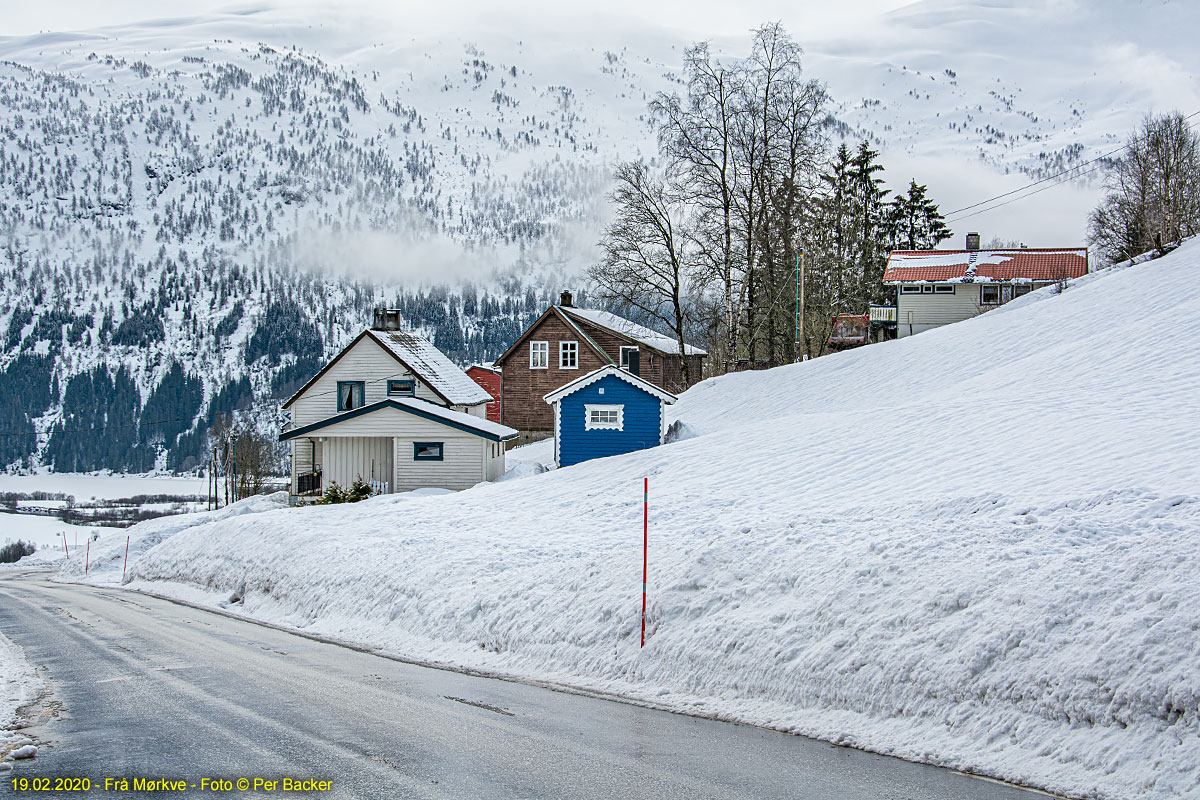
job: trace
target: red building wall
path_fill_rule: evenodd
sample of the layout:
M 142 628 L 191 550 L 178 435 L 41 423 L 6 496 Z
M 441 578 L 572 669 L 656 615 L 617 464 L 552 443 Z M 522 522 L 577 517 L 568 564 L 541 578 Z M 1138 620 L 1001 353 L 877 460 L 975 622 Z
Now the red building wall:
M 499 372 L 476 365 L 471 365 L 465 373 L 493 397 L 493 401 L 486 405 L 487 419 L 498 423 L 502 423 L 501 404 L 501 376 Z

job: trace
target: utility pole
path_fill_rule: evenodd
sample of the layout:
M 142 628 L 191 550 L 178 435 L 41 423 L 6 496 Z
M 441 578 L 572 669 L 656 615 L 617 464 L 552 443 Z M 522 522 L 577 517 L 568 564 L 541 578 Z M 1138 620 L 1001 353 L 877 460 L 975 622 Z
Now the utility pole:
M 795 319 L 795 362 L 807 360 L 807 353 L 801 354 L 801 344 L 803 340 L 804 300 L 804 287 L 803 254 L 798 252 L 796 264 L 796 296 Z

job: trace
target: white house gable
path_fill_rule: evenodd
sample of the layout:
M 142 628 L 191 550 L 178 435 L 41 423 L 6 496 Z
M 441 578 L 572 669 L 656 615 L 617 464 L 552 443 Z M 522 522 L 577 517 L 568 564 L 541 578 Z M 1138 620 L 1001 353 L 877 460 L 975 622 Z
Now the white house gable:
M 429 386 L 403 366 L 370 336 L 363 337 L 293 401 L 291 406 L 293 427 L 301 427 L 326 419 L 339 413 L 339 384 L 362 383 L 362 404 L 366 405 L 385 399 L 388 395 L 389 381 L 414 381 L 414 397 L 439 404 L 445 403 Z M 403 390 L 404 386 L 392 387 Z

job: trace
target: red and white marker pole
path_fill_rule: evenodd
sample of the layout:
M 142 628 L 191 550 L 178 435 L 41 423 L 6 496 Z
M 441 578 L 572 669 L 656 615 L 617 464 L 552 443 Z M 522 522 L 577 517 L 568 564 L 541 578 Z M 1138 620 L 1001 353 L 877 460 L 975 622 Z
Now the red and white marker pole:
M 67 537 L 65 532 L 62 533 L 64 547 L 64 551 L 67 559 L 69 560 L 69 550 Z
M 124 579 L 126 572 L 128 556 L 129 542 L 130 538 L 127 534 L 127 545 L 125 551 L 123 570 L 122 578 Z
M 90 562 L 90 544 L 91 538 L 88 536 L 85 554 L 85 575 L 87 574 Z
M 644 648 L 645 640 L 645 628 L 648 568 L 648 478 L 644 478 L 643 510 L 644 514 L 643 559 L 643 581 L 641 627 L 641 647 Z

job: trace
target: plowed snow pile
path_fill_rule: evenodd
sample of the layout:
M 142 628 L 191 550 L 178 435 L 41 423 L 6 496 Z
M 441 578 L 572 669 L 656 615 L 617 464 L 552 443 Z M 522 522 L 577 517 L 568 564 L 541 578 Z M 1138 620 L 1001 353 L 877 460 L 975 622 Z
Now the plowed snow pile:
M 1200 796 L 1200 450 L 1196 433 L 1200 415 L 1200 245 L 1194 242 L 1157 261 L 1086 276 L 1060 294 L 1045 289 L 962 324 L 789 367 L 711 380 L 688 391 L 673 411 L 697 436 L 655 449 L 444 496 L 391 496 L 351 506 L 275 510 L 224 519 L 186 529 L 131 560 L 129 585 L 232 608 L 247 615 L 382 647 L 413 658 L 612 692 L 671 708 L 752 722 L 1079 795 L 1154 798 Z M 639 648 L 642 477 L 650 479 L 650 622 L 646 648 Z

